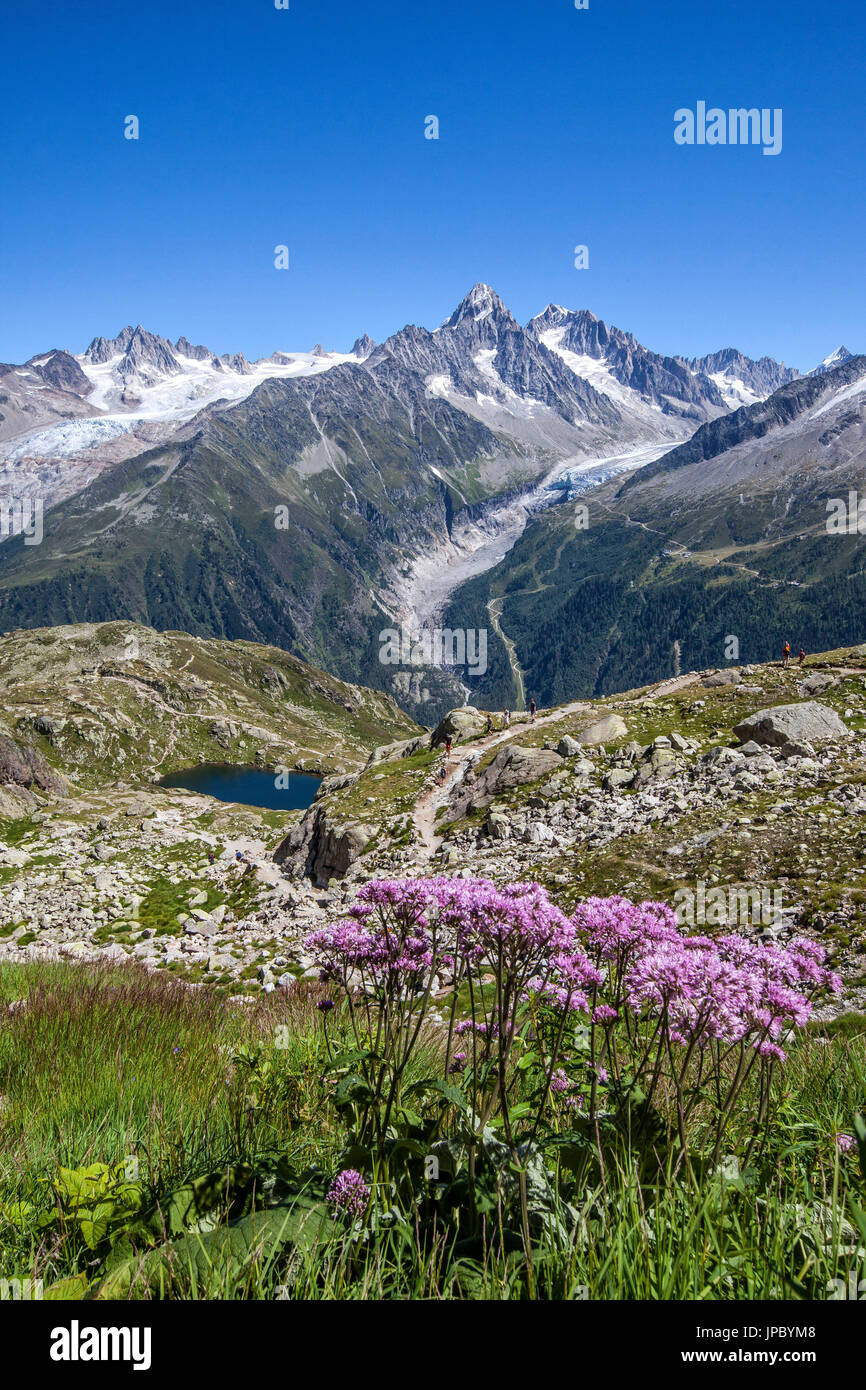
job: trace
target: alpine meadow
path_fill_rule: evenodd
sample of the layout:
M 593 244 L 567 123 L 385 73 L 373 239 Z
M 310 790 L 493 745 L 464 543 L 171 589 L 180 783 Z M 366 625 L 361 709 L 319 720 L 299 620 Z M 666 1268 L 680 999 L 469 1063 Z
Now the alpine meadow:
M 710 1364 L 809 1365 L 828 1377 L 856 1357 L 856 1306 L 866 1295 L 866 349 L 863 265 L 864 21 L 855 1 L 729 0 L 711 12 L 682 0 L 473 0 L 407 8 L 393 0 L 213 0 L 206 8 L 88 1 L 6 14 L 0 371 L 0 1314 L 38 1372 L 61 1377 L 98 1367 L 227 1376 L 281 1373 L 302 1304 L 416 1303 L 439 1348 L 460 1304 L 575 1304 L 579 1337 L 600 1342 L 624 1374 Z M 400 1355 L 390 1318 L 379 1345 Z

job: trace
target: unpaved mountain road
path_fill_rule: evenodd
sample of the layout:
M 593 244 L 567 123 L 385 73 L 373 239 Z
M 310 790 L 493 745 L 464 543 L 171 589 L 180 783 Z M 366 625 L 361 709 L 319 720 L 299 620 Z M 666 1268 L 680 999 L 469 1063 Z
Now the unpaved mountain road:
M 534 723 L 512 726 L 460 745 L 445 762 L 445 780 L 440 778 L 438 768 L 436 783 L 417 800 L 413 813 L 413 822 L 417 833 L 430 858 L 442 844 L 442 837 L 435 833 L 435 822 L 439 809 L 447 803 L 451 791 L 464 777 L 469 768 L 477 763 L 488 750 L 513 739 L 524 729 L 549 726 L 572 714 L 591 712 L 592 707 L 584 701 L 577 701 L 536 717 Z
M 476 764 L 489 749 L 517 738 L 521 732 L 536 727 L 548 727 L 574 714 L 597 714 L 602 718 L 605 710 L 595 710 L 587 701 L 575 701 L 545 713 L 538 714 L 533 724 L 514 725 L 460 745 L 445 761 L 445 779 L 440 778 L 441 763 L 437 766 L 435 784 L 422 793 L 413 810 L 413 825 L 429 860 L 440 847 L 443 837 L 437 835 L 435 827 L 438 811 L 448 802 L 452 789 L 462 781 L 470 767 Z M 691 672 L 662 682 L 641 699 L 641 703 L 665 697 L 698 682 L 702 678 L 698 672 Z

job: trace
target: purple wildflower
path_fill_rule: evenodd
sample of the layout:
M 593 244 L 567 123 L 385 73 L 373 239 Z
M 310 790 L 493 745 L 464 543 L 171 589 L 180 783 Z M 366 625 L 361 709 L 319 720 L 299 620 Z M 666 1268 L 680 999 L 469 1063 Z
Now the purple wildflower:
M 370 1195 L 370 1188 L 362 1176 L 356 1170 L 348 1169 L 339 1173 L 334 1180 L 327 1194 L 327 1200 L 336 1210 L 342 1210 L 355 1217 L 361 1216 L 367 1207 Z

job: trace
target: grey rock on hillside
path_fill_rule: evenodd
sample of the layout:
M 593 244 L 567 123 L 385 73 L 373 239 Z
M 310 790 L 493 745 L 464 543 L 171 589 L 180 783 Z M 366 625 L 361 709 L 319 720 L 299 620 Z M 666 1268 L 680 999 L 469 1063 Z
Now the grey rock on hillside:
M 757 711 L 735 727 L 734 733 L 743 743 L 752 740 L 763 745 L 782 746 L 792 741 L 809 742 L 832 740 L 848 737 L 850 732 L 840 717 L 829 707 L 814 701 L 807 701 L 800 704 L 783 705 Z
M 472 740 L 481 736 L 487 731 L 487 717 L 474 707 L 468 706 L 452 710 L 443 718 L 433 734 L 432 747 L 442 746 L 449 736 L 456 743 Z
M 490 764 L 480 772 L 469 788 L 463 788 L 460 798 L 451 808 L 455 815 L 463 815 L 470 802 L 477 807 L 486 806 L 493 798 L 520 786 L 532 783 L 563 766 L 563 758 L 555 751 L 517 745 L 508 745 L 499 749 Z

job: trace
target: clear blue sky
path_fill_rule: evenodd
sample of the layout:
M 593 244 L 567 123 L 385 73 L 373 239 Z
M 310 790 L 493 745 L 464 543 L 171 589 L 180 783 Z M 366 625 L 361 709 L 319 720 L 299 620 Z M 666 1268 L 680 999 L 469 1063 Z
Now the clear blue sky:
M 126 322 L 256 357 L 280 348 L 347 347 L 364 330 L 380 340 L 409 321 L 436 327 L 476 279 L 492 283 L 521 322 L 551 301 L 591 309 L 659 351 L 695 355 L 730 344 L 807 369 L 840 343 L 866 351 L 864 266 L 866 81 L 864 0 L 591 0 L 588 12 L 564 0 L 300 0 L 279 12 L 270 0 L 45 0 L 6 7 L 1 21 L 0 360 L 17 361 L 53 345 L 80 351 L 94 334 L 114 335 Z M 721 107 L 782 107 L 785 146 L 775 159 L 754 148 L 680 148 L 673 143 L 674 111 L 702 99 Z M 142 122 L 139 142 L 123 139 L 123 119 L 134 112 Z M 273 269 L 273 247 L 290 246 L 291 269 Z M 573 269 L 575 244 L 590 246 L 590 270 Z M 440 141 L 424 140 L 424 117 L 440 118 Z

